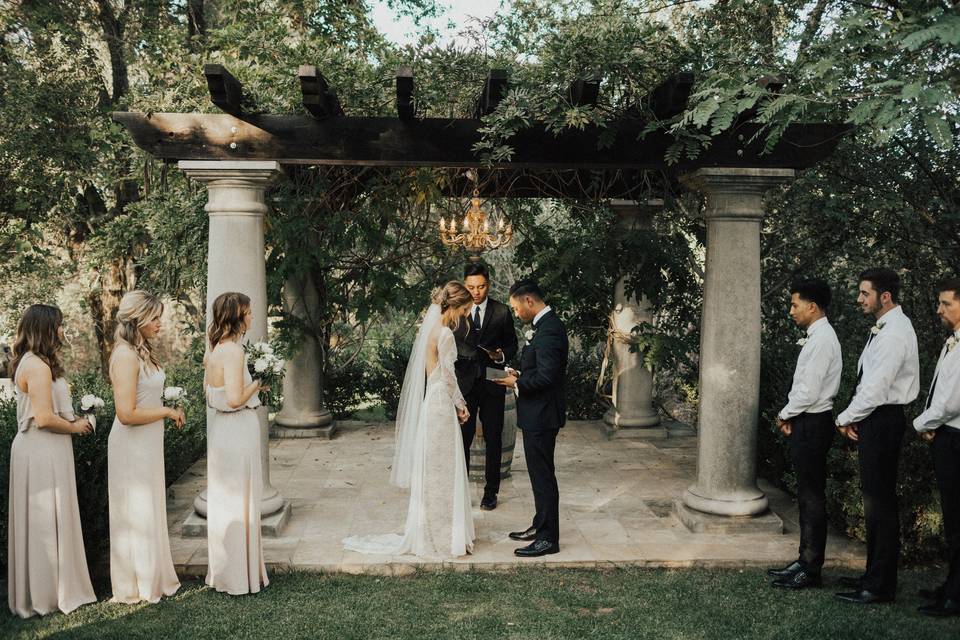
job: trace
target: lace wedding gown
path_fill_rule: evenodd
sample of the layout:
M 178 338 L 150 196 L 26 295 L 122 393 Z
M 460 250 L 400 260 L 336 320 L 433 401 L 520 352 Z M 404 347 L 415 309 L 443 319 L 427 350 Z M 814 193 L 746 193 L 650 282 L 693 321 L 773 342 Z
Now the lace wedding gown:
M 370 554 L 412 554 L 423 558 L 440 559 L 462 556 L 472 551 L 475 536 L 469 485 L 457 409 L 465 407 L 465 402 L 457 383 L 454 366 L 457 356 L 455 339 L 451 330 L 442 324 L 439 328 L 436 348 L 437 364 L 428 374 L 425 367 L 413 367 L 420 372 L 408 370 L 404 388 L 421 383 L 426 373 L 426 384 L 415 420 L 410 421 L 411 429 L 404 433 L 403 400 L 398 415 L 397 456 L 394 463 L 395 469 L 406 469 L 400 481 L 394 473 L 393 482 L 405 487 L 406 474 L 409 473 L 410 498 L 404 533 L 348 537 L 342 541 L 347 550 Z M 411 355 L 411 365 L 428 358 L 417 358 L 418 343 L 429 343 L 424 339 L 432 329 L 429 322 L 425 321 Z M 417 401 L 416 386 L 404 395 Z M 439 320 L 439 313 L 432 308 L 431 314 Z M 430 349 L 426 344 L 420 349 Z

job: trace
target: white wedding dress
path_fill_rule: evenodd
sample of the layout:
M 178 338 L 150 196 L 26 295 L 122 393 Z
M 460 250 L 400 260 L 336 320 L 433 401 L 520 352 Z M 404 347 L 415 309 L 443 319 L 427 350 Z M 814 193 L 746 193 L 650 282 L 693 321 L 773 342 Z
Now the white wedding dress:
M 457 383 L 454 366 L 458 354 L 452 331 L 441 323 L 439 306 L 433 305 L 427 313 L 411 352 L 397 415 L 396 446 L 391 477 L 391 484 L 411 488 L 404 534 L 352 536 L 343 540 L 345 549 L 362 553 L 391 555 L 410 554 L 429 559 L 443 559 L 462 556 L 472 552 L 475 535 L 469 485 L 457 409 L 466 405 Z M 436 365 L 428 369 L 434 360 Z

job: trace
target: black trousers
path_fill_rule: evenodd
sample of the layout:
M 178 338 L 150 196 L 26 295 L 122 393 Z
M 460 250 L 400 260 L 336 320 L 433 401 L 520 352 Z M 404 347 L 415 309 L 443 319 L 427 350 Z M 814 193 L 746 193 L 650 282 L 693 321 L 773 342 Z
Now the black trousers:
M 826 490 L 826 469 L 827 455 L 833 439 L 835 428 L 831 411 L 819 413 L 803 413 L 791 419 L 792 431 L 788 441 L 792 464 L 797 477 L 797 491 L 800 530 L 799 561 L 809 573 L 819 574 L 823 568 L 827 533 Z
M 948 550 L 949 570 L 944 586 L 946 597 L 960 601 L 960 430 L 944 426 L 938 429 L 933 444 L 933 451 L 936 475 L 940 493 L 945 535 Z
M 894 596 L 896 591 L 898 565 L 900 549 L 900 527 L 896 483 L 899 458 L 906 423 L 902 405 L 885 405 L 874 410 L 870 416 L 861 422 L 858 432 L 858 457 L 866 525 L 867 557 L 866 571 L 861 580 L 862 588 L 881 595 Z
M 497 496 L 500 486 L 500 472 L 502 452 L 502 438 L 504 419 L 505 391 L 503 387 L 484 380 L 479 380 L 465 397 L 470 418 L 461 426 L 467 467 L 469 474 L 470 458 L 470 449 L 474 439 L 478 414 L 481 421 L 483 435 L 485 443 L 485 481 L 484 496 Z
M 523 430 L 523 439 L 525 459 L 533 491 L 536 512 L 532 524 L 537 531 L 537 540 L 546 540 L 557 545 L 559 539 L 559 491 L 555 473 L 554 454 L 558 430 L 544 431 L 533 431 Z

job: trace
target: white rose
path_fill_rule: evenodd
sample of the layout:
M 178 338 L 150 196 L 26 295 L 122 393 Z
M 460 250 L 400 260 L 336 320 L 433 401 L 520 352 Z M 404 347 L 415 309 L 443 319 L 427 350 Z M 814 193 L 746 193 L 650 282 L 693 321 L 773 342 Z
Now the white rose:
M 796 344 L 802 347 L 807 343 L 808 339 L 809 338 L 801 338 L 797 340 Z
M 81 399 L 81 403 L 80 403 L 82 411 L 89 411 L 96 406 L 98 398 L 92 394 L 85 394 Z
M 272 369 L 274 373 L 279 374 L 283 372 L 284 368 L 284 360 L 276 359 L 273 363 Z
M 179 400 L 183 399 L 186 395 L 185 390 L 180 387 L 166 387 L 164 391 L 164 399 L 169 401 L 172 400 Z
M 255 360 L 254 365 L 254 370 L 258 373 L 262 373 L 268 369 L 270 365 L 266 358 L 260 357 Z
M 272 347 L 267 343 L 263 342 L 259 344 L 261 352 L 268 355 L 272 355 L 274 351 Z
M 524 335 L 525 335 L 525 339 L 529 342 L 533 339 L 534 335 L 535 335 L 533 330 L 527 330 Z

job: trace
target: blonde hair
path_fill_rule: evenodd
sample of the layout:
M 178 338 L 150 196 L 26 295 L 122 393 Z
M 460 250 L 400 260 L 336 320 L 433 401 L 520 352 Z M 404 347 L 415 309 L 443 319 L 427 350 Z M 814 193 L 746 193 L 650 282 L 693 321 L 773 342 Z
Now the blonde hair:
M 142 334 L 140 329 L 161 315 L 164 309 L 163 305 L 157 296 L 143 290 L 134 290 L 127 293 L 122 297 L 116 317 L 117 325 L 114 336 L 114 353 L 116 353 L 116 347 L 122 344 L 131 348 L 138 356 L 142 362 L 159 370 L 160 366 L 153 354 L 151 344 Z
M 450 281 L 441 288 L 436 289 L 433 294 L 432 299 L 433 303 L 438 304 L 444 316 L 444 324 L 450 326 L 447 322 L 446 312 L 450 309 L 456 309 L 472 303 L 472 296 L 463 284 L 457 281 Z M 455 325 L 449 328 L 456 330 L 460 326 L 461 317 L 457 316 Z

